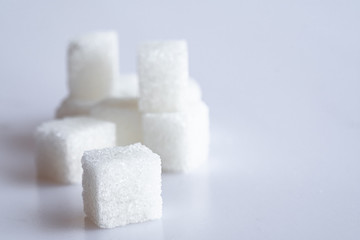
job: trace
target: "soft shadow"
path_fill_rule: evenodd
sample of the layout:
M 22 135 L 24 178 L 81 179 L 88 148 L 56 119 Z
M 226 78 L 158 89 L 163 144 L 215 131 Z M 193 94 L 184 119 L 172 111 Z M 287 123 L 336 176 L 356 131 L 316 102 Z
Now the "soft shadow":
M 201 233 L 208 231 L 208 224 L 211 208 L 211 201 L 209 198 L 209 179 L 210 171 L 208 162 L 193 170 L 185 174 L 173 174 L 167 173 L 162 175 L 162 191 L 163 203 L 164 239 L 171 239 L 176 237 L 174 236 L 185 239 L 197 236 L 201 239 Z M 188 232 L 188 226 L 193 226 L 192 230 Z
M 84 217 L 84 229 L 88 231 L 92 231 L 101 230 L 101 228 L 99 227 L 94 223 L 92 221 L 89 217 L 85 216 L 87 217 Z
M 82 189 L 80 185 L 62 185 L 50 182 L 43 182 L 39 181 L 38 184 L 38 215 L 42 228 L 47 229 L 63 231 L 66 230 L 78 230 L 84 228 L 84 215 L 83 211 L 81 193 Z
M 37 181 L 37 176 L 35 162 L 35 145 L 34 132 L 36 128 L 43 120 L 36 120 L 24 123 L 19 122 L 9 123 L 0 123 L 0 143 L 1 159 L 0 159 L 2 167 L 0 170 L 0 174 L 4 177 L 4 179 L 12 184 L 19 185 L 34 185 Z
M 42 227 L 48 229 L 56 230 L 60 231 L 69 230 L 76 230 L 83 229 L 84 224 L 83 219 L 84 217 L 82 212 L 72 212 L 66 211 L 66 209 L 59 208 L 55 208 L 50 211 L 50 209 L 43 211 L 41 215 L 41 219 Z
M 34 120 L 25 122 L 3 123 L 0 124 L 0 142 L 6 149 L 20 151 L 34 151 L 35 145 L 34 133 L 37 126 L 39 126 L 43 122 L 47 120 L 42 119 Z
M 85 234 L 85 238 L 89 237 L 97 239 L 157 239 L 163 239 L 163 230 L 162 226 L 163 224 L 161 219 L 143 222 L 141 223 L 135 223 L 108 229 L 109 228 L 101 228 L 94 224 L 87 216 L 84 219 L 85 227 L 84 225 Z

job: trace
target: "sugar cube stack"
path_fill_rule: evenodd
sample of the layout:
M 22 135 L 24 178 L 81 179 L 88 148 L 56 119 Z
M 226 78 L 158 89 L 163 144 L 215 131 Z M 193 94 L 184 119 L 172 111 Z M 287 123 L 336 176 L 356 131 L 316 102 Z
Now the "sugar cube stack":
M 207 159 L 209 144 L 209 113 L 208 108 L 205 103 L 201 101 L 201 90 L 198 84 L 194 80 L 189 77 L 188 66 L 188 58 L 187 45 L 185 41 L 164 41 L 162 42 L 151 42 L 143 44 L 139 49 L 138 58 L 138 67 L 140 92 L 139 107 L 142 114 L 143 143 L 161 156 L 163 170 L 175 172 L 187 172 L 197 167 Z
M 109 122 L 83 117 L 75 117 L 73 118 L 68 118 L 46 122 L 39 126 L 36 131 L 37 153 L 36 160 L 37 158 L 38 175 L 50 179 L 59 183 L 80 183 L 82 175 L 81 158 L 84 151 L 96 148 L 110 147 L 115 145 L 115 124 Z
M 86 34 L 71 41 L 68 48 L 68 95 L 62 102 L 56 113 L 56 117 L 60 119 L 47 122 L 39 126 L 36 131 L 37 149 L 36 158 L 39 175 L 61 183 L 78 183 L 82 181 L 84 212 L 95 224 L 102 228 L 109 228 L 161 218 L 162 214 L 161 179 L 161 171 L 180 172 L 188 172 L 205 162 L 208 157 L 210 136 L 209 131 L 209 108 L 203 100 L 200 86 L 189 74 L 187 42 L 183 40 L 146 42 L 139 47 L 137 58 L 137 74 L 119 75 L 118 42 L 116 33 L 112 31 Z
M 159 156 L 143 145 L 138 143 L 130 146 L 108 148 L 97 150 L 86 151 L 82 157 L 83 177 L 83 198 L 85 214 L 96 224 L 102 228 L 109 228 L 161 218 L 162 214 L 161 181 L 161 162 Z
M 116 124 L 117 138 L 117 145 L 121 146 L 131 144 L 142 141 L 141 119 L 141 115 L 138 110 L 138 98 L 113 98 L 111 99 L 107 99 L 94 106 L 91 111 L 90 116 L 100 119 L 113 122 Z

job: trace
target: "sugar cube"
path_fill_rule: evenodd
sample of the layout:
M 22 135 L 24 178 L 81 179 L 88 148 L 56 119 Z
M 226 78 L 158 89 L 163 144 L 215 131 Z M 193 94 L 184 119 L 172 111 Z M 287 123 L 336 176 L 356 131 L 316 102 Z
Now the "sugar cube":
M 162 168 L 164 171 L 179 172 L 187 172 L 197 167 L 205 161 L 208 157 L 210 133 L 209 132 L 209 111 L 207 105 L 200 101 L 200 102 L 189 107 L 186 111 L 169 113 L 146 113 L 142 114 L 143 137 L 143 143 L 153 151 L 161 156 L 162 163 Z
M 111 96 L 113 93 L 115 82 L 119 80 L 118 40 L 116 32 L 109 31 L 107 32 L 96 32 L 85 35 L 71 41 L 68 48 L 68 81 L 70 93 L 70 98 L 79 100 L 90 101 L 99 100 Z
M 183 100 L 187 83 L 189 79 L 188 64 L 188 53 L 186 41 L 178 40 L 180 41 L 169 41 L 149 42 L 141 45 L 138 52 L 138 64 L 139 84 L 140 94 L 139 107 L 142 112 L 173 112 L 179 110 Z
M 161 161 L 159 156 L 143 145 L 138 143 L 129 146 L 108 148 L 97 150 L 86 151 L 82 157 L 83 177 L 83 191 L 84 213 L 96 224 L 102 228 L 109 228 L 161 218 L 162 214 L 161 181 Z
M 178 111 L 186 111 L 189 107 L 190 106 L 195 105 L 199 102 L 201 101 L 202 94 L 201 89 L 198 83 L 194 79 L 190 77 L 189 80 L 185 86 L 185 88 L 183 96 L 179 102 L 178 105 Z
M 116 124 L 117 145 L 121 146 L 131 144 L 142 141 L 141 115 L 138 110 L 138 98 L 111 98 L 103 101 L 96 105 L 90 112 L 90 116 L 100 119 L 113 122 Z
M 37 164 L 39 176 L 54 180 L 55 181 L 61 183 L 80 183 L 82 175 L 81 158 L 85 150 L 115 146 L 115 124 L 108 122 L 85 117 L 75 117 L 73 118 L 68 118 L 46 122 L 39 126 L 36 131 L 37 151 Z
M 113 96 L 117 98 L 138 98 L 139 96 L 139 84 L 137 74 L 121 74 L 118 82 L 116 80 L 115 91 Z
M 98 102 L 99 101 L 85 101 L 81 100 L 71 99 L 67 97 L 63 100 L 58 108 L 57 107 L 56 114 L 56 118 L 61 118 L 75 116 L 84 116 L 89 115 L 91 110 Z

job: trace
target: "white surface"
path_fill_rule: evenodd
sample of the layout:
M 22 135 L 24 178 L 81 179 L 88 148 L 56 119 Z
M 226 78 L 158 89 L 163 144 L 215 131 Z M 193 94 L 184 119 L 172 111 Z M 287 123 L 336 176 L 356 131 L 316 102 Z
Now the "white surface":
M 86 1 L 44 1 L 0 2 L 0 61 L 1 65 L 0 122 L 0 232 L 3 239 L 234 239 L 360 239 L 360 233 L 360 45 L 360 1 L 268 1 L 216 1 L 140 2 L 97 1 L 91 4 Z M 124 73 L 135 71 L 136 46 L 141 41 L 155 39 L 186 38 L 189 42 L 190 60 L 190 72 L 201 84 L 205 101 L 209 104 L 211 112 L 212 143 L 209 164 L 187 175 L 165 175 L 163 179 L 163 220 L 108 230 L 100 230 L 84 219 L 80 186 L 61 186 L 37 181 L 30 133 L 41 122 L 52 118 L 54 109 L 66 94 L 65 55 L 67 41 L 80 33 L 112 28 L 120 32 L 120 64 Z

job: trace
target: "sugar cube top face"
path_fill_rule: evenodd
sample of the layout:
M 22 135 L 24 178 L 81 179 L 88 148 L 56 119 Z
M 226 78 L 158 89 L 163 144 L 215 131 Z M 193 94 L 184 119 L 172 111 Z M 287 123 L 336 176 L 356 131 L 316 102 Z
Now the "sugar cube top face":
M 108 31 L 110 32 L 96 32 L 85 35 L 71 41 L 68 48 L 68 81 L 70 93 L 70 98 L 80 100 L 99 100 L 111 96 L 113 93 L 115 82 L 119 80 L 118 40 L 116 32 Z
M 101 102 L 94 107 L 91 111 L 90 115 L 95 118 L 113 122 L 116 124 L 117 145 L 122 146 L 142 141 L 141 115 L 138 109 L 138 98 L 114 98 L 112 99 L 107 99 Z
M 162 214 L 161 181 L 161 161 L 159 156 L 140 143 L 123 147 L 116 147 L 97 150 L 93 150 L 85 152 L 82 158 L 83 176 L 83 197 L 85 214 L 95 223 L 100 227 L 105 228 L 111 228 L 132 223 L 143 222 L 149 220 L 161 218 Z
M 54 180 L 55 181 L 61 183 L 80 183 L 82 174 L 81 159 L 84 151 L 96 148 L 101 148 L 113 146 L 115 145 L 115 132 L 116 134 L 115 124 L 108 122 L 85 117 L 78 117 L 74 118 L 67 118 L 60 120 L 55 120 L 47 122 L 39 126 L 36 131 L 37 149 L 37 163 L 39 176 Z
M 147 113 L 142 115 L 143 137 L 144 144 L 161 156 L 163 171 L 178 172 L 187 172 L 197 167 L 207 160 L 209 148 L 210 135 L 209 132 L 209 110 L 205 103 L 201 102 L 194 105 L 186 111 L 170 113 Z
M 181 103 L 184 97 L 184 92 L 189 79 L 188 62 L 188 53 L 186 41 L 168 41 L 150 42 L 142 44 L 138 51 L 138 67 L 140 94 L 139 108 L 143 112 L 171 112 L 178 111 Z

